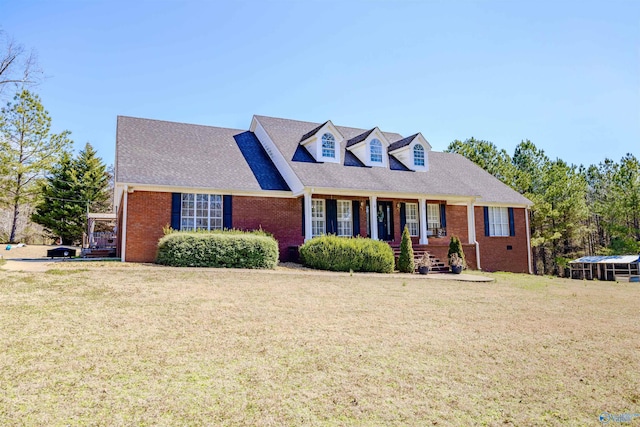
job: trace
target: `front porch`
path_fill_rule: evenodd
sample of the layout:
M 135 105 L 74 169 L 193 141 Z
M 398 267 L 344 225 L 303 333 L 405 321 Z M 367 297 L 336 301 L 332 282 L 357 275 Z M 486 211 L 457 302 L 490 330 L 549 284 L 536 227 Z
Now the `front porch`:
M 446 261 L 451 236 L 457 236 L 462 242 L 468 268 L 477 270 L 474 207 L 471 200 L 447 200 L 432 198 L 392 198 L 373 196 L 364 197 L 345 195 L 305 193 L 302 199 L 303 211 L 303 233 L 305 241 L 322 234 L 335 234 L 339 236 L 359 236 L 386 241 L 395 250 L 399 250 L 403 230 L 405 226 L 409 229 L 415 254 L 420 256 L 426 251 L 439 260 L 443 270 L 448 267 Z

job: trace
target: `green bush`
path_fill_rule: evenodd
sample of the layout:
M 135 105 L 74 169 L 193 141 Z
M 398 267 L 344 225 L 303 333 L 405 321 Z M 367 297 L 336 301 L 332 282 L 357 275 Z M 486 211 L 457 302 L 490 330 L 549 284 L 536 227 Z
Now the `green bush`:
M 451 258 L 453 254 L 457 254 L 461 260 L 464 267 L 466 263 L 465 257 L 460 239 L 456 236 L 452 236 L 450 242 L 447 257 L 449 261 L 449 264 L 451 264 Z
M 398 271 L 408 273 L 413 273 L 415 269 L 414 260 L 414 254 L 409 230 L 407 226 L 405 225 L 402 235 L 399 258 L 398 261 Z
M 275 239 L 260 232 L 242 232 L 237 230 L 227 231 L 205 232 L 172 232 L 159 239 L 156 263 L 165 265 L 187 267 L 263 268 L 275 268 L 279 258 L 278 244 Z
M 353 271 L 370 272 L 391 273 L 394 269 L 394 255 L 390 246 L 385 242 L 364 238 L 348 238 L 329 235 L 314 238 L 304 244 L 300 248 L 301 259 L 304 265 L 316 269 L 339 271 Z

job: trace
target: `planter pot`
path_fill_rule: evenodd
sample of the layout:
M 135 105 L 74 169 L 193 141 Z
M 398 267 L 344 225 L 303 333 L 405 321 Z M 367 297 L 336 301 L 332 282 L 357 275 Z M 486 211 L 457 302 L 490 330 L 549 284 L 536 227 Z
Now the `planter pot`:
M 463 267 L 461 266 L 450 266 L 452 274 L 461 274 Z
M 429 273 L 429 267 L 425 266 L 419 266 L 418 269 L 418 273 L 424 275 Z

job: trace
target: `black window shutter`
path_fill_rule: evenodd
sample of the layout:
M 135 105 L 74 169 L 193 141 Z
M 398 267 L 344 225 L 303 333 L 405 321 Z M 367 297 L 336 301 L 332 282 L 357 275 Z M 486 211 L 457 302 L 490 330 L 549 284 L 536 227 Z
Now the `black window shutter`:
M 509 235 L 511 236 L 515 236 L 515 228 L 514 215 L 514 211 L 512 207 L 508 208 L 509 226 Z
M 445 230 L 446 230 L 446 203 L 441 203 L 440 206 L 440 227 Z
M 337 234 L 337 200 L 333 199 L 326 199 L 325 203 L 326 207 L 326 230 L 327 234 Z
M 359 235 L 360 233 L 360 202 L 357 200 L 353 200 L 352 203 L 352 216 L 353 220 L 352 222 L 353 226 L 353 230 L 352 234 L 354 237 Z
M 175 230 L 180 230 L 181 220 L 181 193 L 172 193 L 172 197 L 171 220 L 171 228 Z
M 232 218 L 232 195 L 223 195 L 223 229 L 233 229 Z
M 302 210 L 301 208 L 302 216 L 302 236 L 305 236 L 305 198 L 303 197 L 301 198 L 302 206 Z
M 485 206 L 483 209 L 484 213 L 484 220 L 485 236 L 490 236 L 489 218 L 488 207 Z
M 403 232 L 406 224 L 406 203 L 400 203 L 400 228 L 401 232 Z

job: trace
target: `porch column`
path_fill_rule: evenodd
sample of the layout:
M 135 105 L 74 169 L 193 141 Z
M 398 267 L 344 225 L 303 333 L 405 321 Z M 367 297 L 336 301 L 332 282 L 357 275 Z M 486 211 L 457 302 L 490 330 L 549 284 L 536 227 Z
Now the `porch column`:
M 468 233 L 468 244 L 474 244 L 476 240 L 475 217 L 475 211 L 474 213 L 475 208 L 473 202 L 467 202 L 467 211 Z
M 304 220 L 305 228 L 304 232 L 305 238 L 305 242 L 312 238 L 312 197 L 310 192 L 306 191 L 304 194 L 304 216 L 305 222 Z
M 426 200 L 427 199 L 421 198 L 419 200 L 419 219 L 420 235 L 419 244 L 428 244 L 427 229 L 428 231 L 427 223 Z
M 378 232 L 377 209 L 377 196 L 370 196 L 369 201 L 370 209 L 370 216 L 369 220 L 371 225 L 370 226 L 371 235 L 370 238 L 376 240 L 378 239 Z

